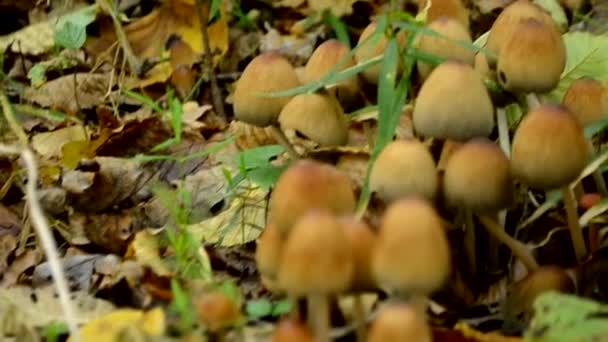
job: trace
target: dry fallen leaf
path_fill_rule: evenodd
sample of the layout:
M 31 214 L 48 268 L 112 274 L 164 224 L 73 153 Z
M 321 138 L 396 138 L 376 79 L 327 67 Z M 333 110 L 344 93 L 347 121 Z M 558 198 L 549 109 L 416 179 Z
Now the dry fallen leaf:
M 135 236 L 129 247 L 128 255 L 132 255 L 142 266 L 149 267 L 157 276 L 171 276 L 173 273 L 170 268 L 161 257 L 159 251 L 159 245 L 157 239 L 158 238 L 146 229 L 135 234 Z
M 10 44 L 11 52 L 28 55 L 38 55 L 50 50 L 55 45 L 54 36 L 54 26 L 50 21 L 46 21 L 27 26 L 20 30 L 0 37 L 0 52 L 4 53 Z
M 122 334 L 129 328 L 133 328 L 142 334 L 144 339 L 162 335 L 165 330 L 165 317 L 162 309 L 159 307 L 146 312 L 141 310 L 127 309 L 119 309 L 91 321 L 80 329 L 81 339 L 88 342 L 108 342 L 119 341 Z M 69 337 L 67 341 L 73 341 Z
M 89 138 L 85 128 L 79 125 L 75 125 L 48 132 L 40 133 L 33 136 L 32 139 L 32 148 L 39 154 L 47 158 L 52 158 L 59 157 L 61 154 L 63 146 L 68 143 L 76 141 L 85 141 Z

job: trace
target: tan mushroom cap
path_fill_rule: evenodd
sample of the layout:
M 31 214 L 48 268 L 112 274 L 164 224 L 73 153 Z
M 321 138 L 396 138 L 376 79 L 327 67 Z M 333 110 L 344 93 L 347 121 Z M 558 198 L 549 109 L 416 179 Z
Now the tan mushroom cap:
M 313 342 L 314 340 L 313 335 L 309 328 L 302 322 L 296 321 L 289 317 L 281 319 L 276 325 L 271 341 L 274 342 Z
M 513 200 L 513 181 L 511 173 L 509 160 L 501 149 L 497 145 L 486 138 L 475 138 L 466 143 L 456 150 L 447 163 L 443 180 L 443 189 L 446 200 L 452 205 L 467 208 L 475 212 L 484 213 L 492 213 L 509 206 Z
M 343 145 L 347 142 L 348 136 L 348 118 L 346 117 L 340 104 L 336 99 L 329 95 L 319 94 L 300 94 L 293 97 L 284 107 L 279 116 L 279 123 L 282 130 L 287 134 L 289 130 L 296 131 L 322 146 L 338 146 Z
M 312 210 L 301 216 L 293 228 L 284 246 L 278 280 L 280 287 L 293 294 L 302 296 L 313 293 L 332 294 L 344 291 L 350 286 L 354 270 L 353 252 L 350 244 L 346 242 L 347 237 L 337 218 L 329 212 L 324 210 Z
M 266 286 L 272 289 L 276 288 L 276 279 L 280 262 L 283 242 L 280 236 L 275 224 L 269 223 L 266 227 L 257 241 L 255 257 L 257 267 Z
M 511 169 L 514 176 L 533 188 L 545 190 L 557 189 L 570 183 L 576 179 L 584 168 L 589 158 L 587 145 L 582 127 L 574 115 L 561 106 L 555 105 L 544 105 L 528 113 L 521 122 L 516 130 L 512 144 Z
M 587 77 L 583 77 L 572 82 L 565 94 L 562 101 L 562 105 L 577 117 L 579 121 L 584 126 L 588 125 L 608 117 L 608 92 L 599 81 Z
M 370 189 L 374 192 L 384 201 L 388 203 L 395 201 L 395 200 L 413 195 L 421 196 L 430 200 L 434 199 L 438 188 L 438 177 L 435 162 L 430 152 L 426 146 L 416 139 L 412 139 L 396 140 L 386 145 L 375 162 L 370 176 Z
M 490 30 L 485 48 L 491 52 L 494 56 L 488 56 L 489 66 L 494 67 L 503 45 L 511 36 L 520 21 L 528 19 L 535 19 L 552 26 L 555 30 L 559 31 L 559 29 L 549 13 L 539 6 L 528 0 L 518 0 L 505 7 L 504 9 L 495 20 Z
M 477 136 L 488 136 L 494 128 L 494 109 L 488 92 L 484 85 L 480 75 L 470 65 L 456 61 L 446 61 L 435 68 L 423 84 L 414 103 L 413 120 L 415 130 L 422 135 L 439 139 L 467 140 Z
M 505 89 L 516 92 L 532 92 L 541 93 L 550 91 L 557 86 L 566 63 L 566 49 L 560 32 L 545 23 L 536 19 L 526 19 L 519 22 L 513 30 L 511 37 L 505 41 L 498 57 L 497 74 L 498 81 Z
M 350 288 L 351 291 L 370 291 L 378 289 L 372 274 L 371 265 L 372 254 L 374 250 L 376 239 L 376 234 L 369 225 L 353 216 L 347 216 L 338 219 L 343 228 L 348 242 L 350 243 L 353 254 L 353 258 L 355 266 Z
M 420 342 L 432 342 L 433 340 L 431 331 L 424 318 L 419 315 L 414 308 L 404 303 L 391 303 L 384 306 L 372 324 L 367 341 L 372 342 L 405 341 Z
M 442 37 L 437 37 L 426 34 L 421 34 L 417 45 L 419 50 L 425 53 L 446 59 L 458 60 L 473 66 L 475 58 L 475 51 L 465 48 L 462 44 L 472 44 L 471 36 L 467 28 L 463 26 L 461 22 L 454 18 L 443 16 L 434 20 L 427 25 L 427 28 L 438 33 Z M 418 71 L 422 78 L 426 79 L 432 70 L 434 65 L 418 60 L 417 65 Z
M 269 213 L 269 221 L 276 225 L 282 238 L 284 239 L 300 216 L 312 209 L 326 209 L 337 215 L 346 215 L 354 213 L 356 201 L 352 183 L 348 175 L 331 165 L 311 160 L 302 159 L 296 162 L 280 175 L 271 195 Z
M 441 287 L 449 274 L 450 270 L 450 253 L 447 238 L 440 218 L 434 207 L 427 201 L 420 198 L 413 197 L 397 201 L 389 206 L 383 217 L 372 261 L 372 269 L 377 282 L 381 288 L 423 294 L 430 294 Z
M 194 303 L 199 321 L 208 329 L 213 332 L 218 332 L 225 328 L 236 324 L 241 315 L 240 310 L 234 302 L 228 298 L 222 293 L 218 291 L 212 291 L 197 297 Z
M 462 0 L 432 0 L 430 6 L 427 11 L 426 21 L 429 23 L 441 17 L 449 17 L 458 20 L 468 31 L 470 26 L 469 17 L 469 12 Z M 418 0 L 418 11 L 419 13 L 425 9 L 428 4 L 428 0 Z
M 233 98 L 233 102 L 235 117 L 239 120 L 257 126 L 268 126 L 276 121 L 281 110 L 292 97 L 277 97 L 273 98 L 260 96 L 260 93 L 274 92 L 286 90 L 297 87 L 300 83 L 294 68 L 283 56 L 276 52 L 267 52 L 253 58 L 244 70 L 236 84 Z
M 355 52 L 355 59 L 358 64 L 360 64 L 380 55 L 383 54 L 388 42 L 384 34 L 381 35 L 377 41 L 369 40 L 367 39 L 372 36 L 376 30 L 377 26 L 377 22 L 373 21 L 362 31 L 357 44 L 358 48 Z M 367 82 L 371 84 L 377 84 L 379 78 L 381 63 L 379 63 L 365 69 L 361 73 L 362 78 Z M 406 31 L 401 31 L 397 33 L 397 41 L 400 46 L 405 45 L 407 36 Z
M 354 57 L 347 57 L 351 50 L 348 46 L 336 39 L 330 39 L 319 45 L 313 52 L 306 64 L 303 70 L 302 77 L 303 82 L 306 83 L 319 80 L 328 74 L 331 70 L 340 65 L 339 72 L 355 65 Z M 337 83 L 337 96 L 341 102 L 348 104 L 354 102 L 359 90 L 359 81 L 356 75 L 342 80 Z

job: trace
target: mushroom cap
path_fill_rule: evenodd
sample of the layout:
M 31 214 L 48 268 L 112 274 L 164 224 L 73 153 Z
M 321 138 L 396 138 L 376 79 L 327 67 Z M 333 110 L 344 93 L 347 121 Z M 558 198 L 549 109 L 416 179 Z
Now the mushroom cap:
M 197 297 L 195 301 L 195 306 L 199 322 L 213 332 L 217 332 L 236 323 L 241 317 L 240 308 L 238 308 L 236 304 L 222 293 L 218 291 L 212 291 Z
M 584 126 L 591 124 L 605 118 L 608 114 L 608 92 L 599 81 L 588 77 L 584 77 L 573 81 L 565 93 L 561 104 L 578 118 L 579 122 Z
M 480 75 L 470 65 L 455 61 L 446 61 L 435 68 L 423 84 L 420 90 L 414 105 L 413 118 L 414 127 L 419 134 L 440 139 L 466 140 L 478 136 L 488 136 L 494 128 L 494 109 L 488 92 L 484 85 Z
M 302 77 L 303 82 L 307 83 L 319 80 L 325 76 L 341 62 L 339 72 L 355 65 L 354 57 L 347 57 L 351 50 L 347 45 L 336 39 L 331 39 L 322 43 L 315 49 L 304 67 Z M 359 90 L 359 82 L 356 75 L 342 80 L 337 83 L 337 96 L 344 104 L 352 103 L 355 99 Z
M 510 205 L 513 200 L 513 181 L 511 173 L 509 160 L 501 149 L 497 145 L 486 138 L 475 138 L 458 148 L 447 162 L 443 180 L 443 189 L 445 197 L 449 204 L 459 207 L 467 208 L 475 212 L 484 212 L 493 213 Z
M 273 98 L 261 96 L 260 93 L 282 91 L 297 87 L 300 83 L 294 68 L 283 56 L 276 52 L 266 52 L 252 59 L 244 70 L 236 84 L 235 90 L 233 96 L 233 102 L 235 117 L 239 120 L 257 126 L 267 126 L 275 122 L 282 109 L 292 97 L 277 97 Z
M 557 189 L 570 183 L 576 179 L 584 168 L 588 160 L 589 154 L 582 127 L 574 115 L 561 106 L 557 105 L 544 105 L 530 112 L 523 118 L 516 131 L 512 142 L 511 169 L 513 176 L 533 188 L 545 190 Z
M 372 268 L 376 281 L 381 288 L 429 294 L 440 288 L 449 274 L 450 270 L 450 253 L 447 238 L 440 218 L 434 207 L 426 200 L 414 197 L 410 197 L 393 203 L 387 209 L 383 217 L 372 260 Z
M 360 64 L 379 55 L 383 54 L 387 44 L 386 36 L 383 33 L 376 42 L 367 39 L 375 33 L 378 24 L 373 20 L 363 31 L 360 36 L 357 45 L 357 49 L 354 54 L 356 62 Z M 381 62 L 365 69 L 361 73 L 361 75 L 365 81 L 371 84 L 377 84 L 379 77 L 381 66 Z M 406 31 L 401 31 L 397 33 L 397 41 L 400 46 L 405 45 L 407 36 Z
M 534 92 L 541 93 L 550 91 L 557 86 L 566 62 L 566 49 L 560 32 L 553 27 L 536 19 L 526 19 L 519 22 L 513 29 L 513 33 L 505 42 L 498 55 L 497 78 L 499 82 L 505 89 L 515 92 Z
M 257 267 L 262 277 L 269 282 L 270 287 L 273 287 L 275 281 L 277 276 L 281 256 L 283 241 L 280 236 L 275 224 L 269 223 L 266 227 L 257 241 L 256 246 L 255 258 Z
M 353 213 L 356 205 L 356 201 L 352 183 L 348 175 L 331 165 L 311 160 L 302 159 L 295 162 L 285 171 L 280 176 L 271 195 L 269 213 L 269 221 L 276 225 L 282 238 L 286 238 L 293 225 L 300 216 L 312 209 L 326 209 L 337 215 L 347 215 Z
M 433 340 L 431 331 L 424 318 L 419 315 L 414 308 L 404 303 L 391 303 L 384 306 L 372 324 L 369 333 L 367 342 L 407 341 L 426 342 L 432 342 Z
M 418 42 L 418 49 L 423 52 L 446 59 L 458 60 L 473 66 L 475 58 L 475 52 L 462 46 L 458 42 L 472 44 L 471 36 L 467 28 L 455 18 L 443 16 L 436 19 L 429 23 L 426 27 L 441 35 L 443 37 L 437 37 L 425 34 L 422 34 Z M 425 80 L 435 66 L 419 60 L 417 63 L 418 72 Z
M 297 321 L 289 317 L 287 317 L 282 319 L 276 324 L 274 332 L 272 337 L 271 342 L 313 342 L 314 340 L 313 335 L 309 328 L 303 322 Z
M 306 295 L 311 293 L 332 294 L 344 291 L 350 286 L 354 270 L 353 252 L 350 244 L 346 242 L 347 236 L 335 215 L 325 210 L 311 210 L 305 214 L 297 221 L 285 243 L 279 272 L 278 281 L 280 287 L 295 295 Z
M 396 140 L 386 145 L 375 162 L 370 176 L 370 187 L 371 191 L 376 192 L 383 201 L 389 203 L 401 198 L 413 195 L 421 196 L 430 200 L 434 199 L 437 191 L 438 183 L 437 172 L 435 162 L 430 152 L 426 146 L 416 139 L 410 139 Z
M 376 238 L 376 234 L 369 225 L 362 221 L 357 219 L 353 215 L 339 218 L 340 223 L 343 227 L 347 240 L 350 244 L 353 255 L 354 264 L 355 266 L 350 288 L 353 291 L 369 291 L 376 290 L 377 286 L 374 279 L 371 268 L 371 264 L 372 254 L 375 246 Z
M 427 11 L 426 21 L 429 23 L 441 17 L 449 17 L 457 20 L 468 30 L 470 26 L 469 19 L 469 12 L 462 0 L 432 0 L 430 6 Z M 419 13 L 425 9 L 428 3 L 428 0 L 418 0 L 418 11 Z
M 559 28 L 552 18 L 550 14 L 541 7 L 528 0 L 517 0 L 504 8 L 494 22 L 490 30 L 485 48 L 493 54 L 488 56 L 488 62 L 491 67 L 495 67 L 496 62 L 502 48 L 506 41 L 510 38 L 518 23 L 523 20 L 533 18 L 552 26 L 559 32 Z
M 347 142 L 348 136 L 348 129 L 349 123 L 339 102 L 331 96 L 314 93 L 307 93 L 294 96 L 284 107 L 279 116 L 279 123 L 282 130 L 287 133 L 290 130 L 294 130 L 305 136 L 315 142 L 323 146 L 338 146 L 343 145 Z

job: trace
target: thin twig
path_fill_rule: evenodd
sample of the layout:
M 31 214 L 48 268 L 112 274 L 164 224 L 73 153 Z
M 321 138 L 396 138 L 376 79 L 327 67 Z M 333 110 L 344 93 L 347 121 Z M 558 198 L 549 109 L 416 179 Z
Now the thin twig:
M 227 118 L 225 112 L 223 100 L 221 96 L 221 92 L 218 85 L 216 76 L 213 69 L 213 63 L 208 32 L 208 10 L 203 12 L 203 0 L 196 0 L 196 10 L 200 24 L 202 36 L 202 43 L 204 54 L 204 68 L 210 80 L 212 100 L 216 112 L 218 116 L 222 121 L 227 122 Z
M 8 123 L 11 130 L 16 135 L 18 139 L 20 144 L 26 147 L 28 143 L 28 139 L 25 133 L 17 121 L 15 117 L 9 101 L 5 94 L 2 92 L 0 95 L 0 104 L 4 113 L 4 115 Z
M 133 51 L 129 42 L 128 38 L 116 13 L 112 1 L 108 0 L 98 0 L 97 3 L 99 4 L 103 11 L 107 13 L 111 18 L 114 26 L 117 39 L 118 42 L 123 51 L 126 58 L 129 64 L 130 70 L 138 76 L 141 71 L 141 64 L 139 60 Z

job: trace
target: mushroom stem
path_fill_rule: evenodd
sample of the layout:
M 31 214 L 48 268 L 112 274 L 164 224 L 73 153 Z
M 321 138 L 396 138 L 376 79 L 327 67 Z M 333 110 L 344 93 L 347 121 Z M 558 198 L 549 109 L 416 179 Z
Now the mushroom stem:
M 541 106 L 541 103 L 539 97 L 534 93 L 529 93 L 527 94 L 526 95 L 526 102 L 528 106 L 528 110 L 530 111 L 535 109 Z
M 354 309 L 353 309 L 355 321 L 356 341 L 359 342 L 363 342 L 367 341 L 366 320 L 365 308 L 362 299 L 362 295 L 355 294 L 353 297 L 353 303 Z
M 476 246 L 475 229 L 473 221 L 473 216 L 471 211 L 467 209 L 464 209 L 464 216 L 465 232 L 464 243 L 469 269 L 471 275 L 477 275 L 476 250 Z
M 308 315 L 310 324 L 314 334 L 314 342 L 330 342 L 330 328 L 329 303 L 327 298 L 325 295 L 318 293 L 313 293 L 308 296 Z
M 603 198 L 604 198 L 608 197 L 608 188 L 605 181 L 603 176 L 600 170 L 596 169 L 592 174 L 592 176 L 596 185 L 597 190 Z M 588 138 L 587 142 L 590 155 L 596 154 L 595 153 L 595 148 L 593 145 L 592 141 Z
M 500 250 L 500 241 L 491 235 L 488 241 L 488 271 L 493 272 L 499 270 L 499 266 L 500 256 L 499 252 Z M 504 231 L 506 215 L 506 210 L 501 210 L 499 214 L 494 216 L 498 219 L 495 221 L 499 226 Z
M 529 272 L 532 272 L 540 268 L 534 257 L 524 244 L 508 235 L 496 222 L 496 221 L 489 217 L 484 215 L 477 215 L 480 221 L 491 235 L 506 245 L 517 258 L 525 265 Z
M 505 110 L 504 108 L 496 108 L 496 117 L 498 130 L 499 140 L 499 144 L 505 155 L 510 158 L 511 147 L 510 144 L 509 128 Z
M 576 257 L 578 262 L 581 262 L 585 257 L 587 253 L 583 236 L 578 220 L 577 207 L 576 200 L 573 193 L 570 189 L 569 185 L 561 187 L 562 196 L 567 216 L 568 226 L 570 233 Z
M 300 158 L 300 156 L 295 150 L 292 145 L 287 138 L 284 133 L 280 128 L 275 125 L 270 125 L 269 128 L 272 135 L 277 141 L 280 145 L 284 147 L 292 159 L 296 160 Z
M 300 307 L 298 299 L 298 297 L 292 294 L 291 293 L 288 297 L 289 302 L 290 302 L 292 307 L 290 312 L 289 315 L 291 319 L 295 321 L 299 321 L 300 319 Z

